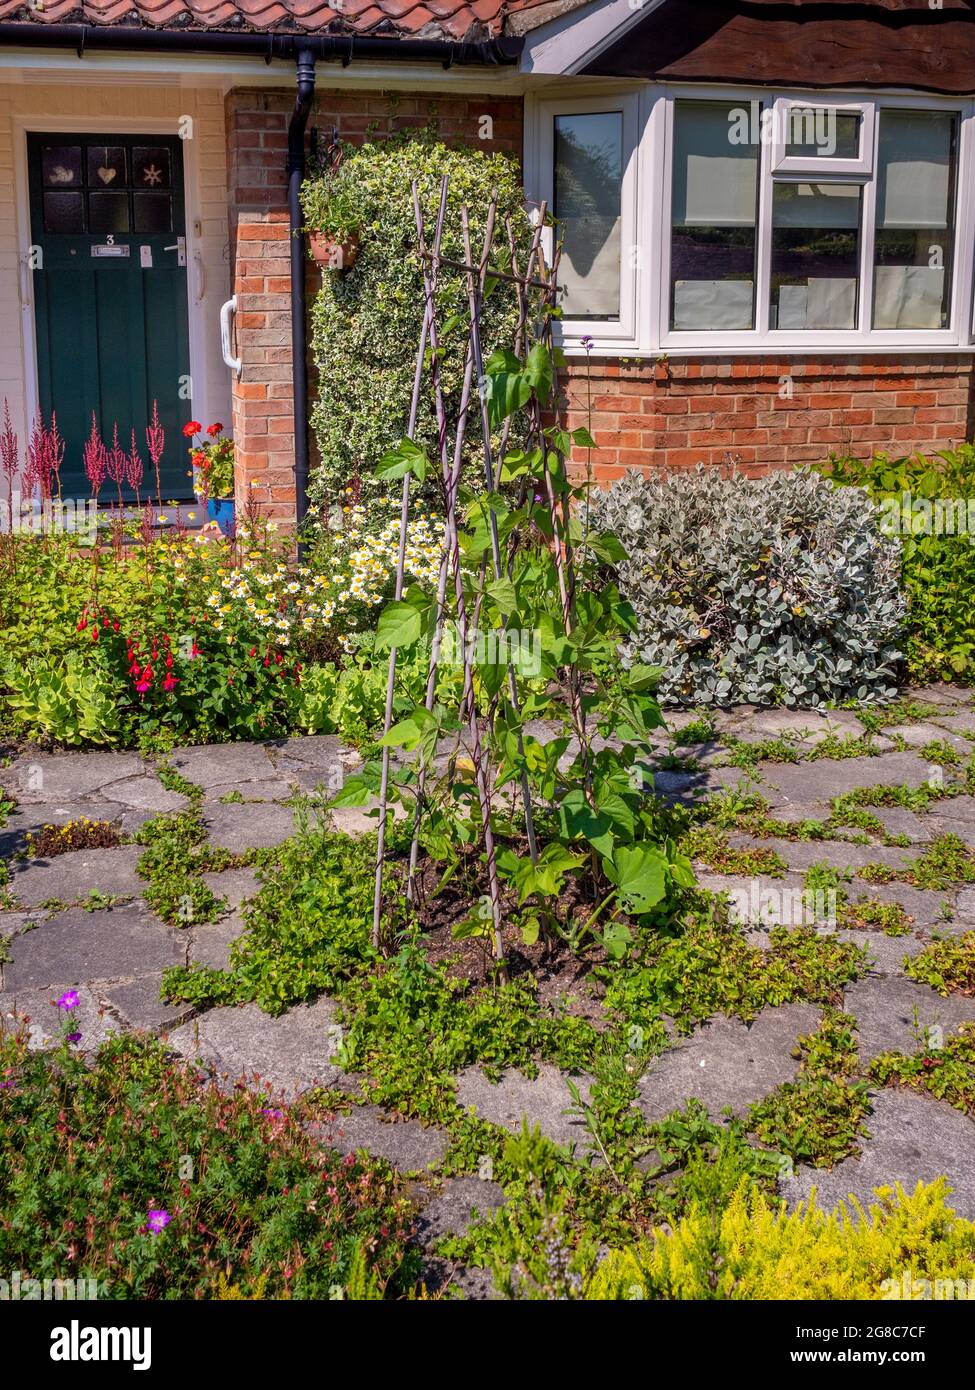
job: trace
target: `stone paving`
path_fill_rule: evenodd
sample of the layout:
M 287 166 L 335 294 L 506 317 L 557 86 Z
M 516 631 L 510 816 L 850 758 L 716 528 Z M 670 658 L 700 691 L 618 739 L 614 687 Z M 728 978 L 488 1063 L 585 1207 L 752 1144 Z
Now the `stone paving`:
M 45 861 L 23 855 L 27 832 L 85 816 L 108 821 L 128 835 L 154 814 L 185 808 L 186 798 L 163 787 L 150 760 L 133 753 L 27 753 L 14 754 L 0 771 L 0 784 L 18 803 L 0 833 L 0 855 L 8 861 L 15 908 L 0 915 L 0 1021 L 29 1017 L 35 1045 L 44 1046 L 55 1023 L 50 1001 L 69 986 L 80 991 L 76 1025 L 87 1048 L 119 1029 L 149 1030 L 186 1057 L 202 1057 L 228 1084 L 241 1078 L 289 1097 L 318 1084 L 355 1088 L 333 1063 L 335 1006 L 328 998 L 272 1018 L 253 1005 L 200 1012 L 159 1001 L 161 973 L 174 963 L 225 966 L 230 943 L 245 929 L 242 907 L 258 888 L 254 870 L 207 874 L 206 882 L 227 904 L 217 922 L 180 929 L 164 925 L 142 900 L 137 846 L 77 851 Z M 895 808 L 876 812 L 889 833 L 909 836 L 911 847 L 730 837 L 732 846 L 774 848 L 789 868 L 785 877 L 757 880 L 775 890 L 799 886 L 809 864 L 827 862 L 851 874 L 848 894 L 901 903 L 912 919 L 908 936 L 845 931 L 843 937 L 869 947 L 871 971 L 847 990 L 842 1005 L 856 1018 L 862 1063 L 888 1048 L 914 1052 L 919 1031 L 938 1024 L 947 1034 L 975 1018 L 975 1001 L 957 996 L 945 999 L 904 976 L 903 960 L 921 949 L 932 933 L 975 929 L 975 888 L 941 894 L 860 879 L 857 872 L 870 862 L 896 867 L 948 830 L 975 846 L 975 797 L 958 796 L 922 815 Z M 975 714 L 968 692 L 941 687 L 912 694 L 938 708 L 921 723 L 883 730 L 876 756 L 789 763 L 761 762 L 747 773 L 730 766 L 720 742 L 678 748 L 698 765 L 656 773 L 658 793 L 690 801 L 749 780 L 768 800 L 775 820 L 826 820 L 830 798 L 861 786 L 923 784 L 936 772 L 920 750 L 937 738 L 971 752 Z M 169 762 L 203 791 L 202 813 L 211 842 L 232 851 L 276 845 L 295 832 L 295 793 L 335 790 L 358 756 L 331 737 L 308 737 L 263 744 L 176 749 Z M 768 1008 L 750 1025 L 720 1015 L 672 1044 L 643 1075 L 637 1104 L 648 1119 L 656 1120 L 696 1096 L 715 1117 L 728 1105 L 739 1114 L 796 1073 L 796 1037 L 814 1029 L 821 1011 L 810 1004 Z M 975 1219 L 975 1123 L 953 1108 L 910 1091 L 874 1092 L 860 1157 L 846 1159 L 830 1172 L 799 1169 L 782 1190 L 793 1201 L 816 1189 L 825 1202 L 853 1193 L 866 1200 L 875 1186 L 948 1175 L 956 1209 Z M 444 1133 L 367 1106 L 355 1106 L 320 1129 L 321 1139 L 344 1152 L 361 1147 L 412 1174 L 423 1206 L 420 1237 L 427 1243 L 504 1201 L 500 1188 L 476 1178 L 436 1179 L 448 1142 Z M 524 1116 L 557 1142 L 588 1151 L 586 1131 L 572 1109 L 565 1076 L 543 1065 L 534 1081 L 510 1071 L 495 1085 L 476 1067 L 458 1076 L 458 1098 L 484 1118 L 516 1132 Z M 795 734 L 807 753 L 831 734 L 858 737 L 864 727 L 851 713 L 732 710 L 717 715 L 718 733 L 751 743 Z M 715 874 L 698 865 L 700 883 L 714 891 L 750 890 L 753 880 Z M 335 813 L 335 822 L 351 832 L 370 824 L 359 811 Z M 489 1296 L 489 1285 L 470 1271 L 459 1280 L 472 1296 Z M 767 923 L 755 921 L 748 939 L 767 946 Z M 688 725 L 692 715 L 669 714 L 670 732 Z M 112 906 L 84 903 L 93 890 L 113 898 Z

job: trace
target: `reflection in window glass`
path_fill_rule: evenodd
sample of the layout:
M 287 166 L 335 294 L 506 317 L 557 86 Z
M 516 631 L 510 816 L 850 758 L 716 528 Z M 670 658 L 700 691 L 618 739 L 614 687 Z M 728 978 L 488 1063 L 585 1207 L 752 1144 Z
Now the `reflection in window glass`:
M 858 281 L 861 189 L 858 184 L 796 183 L 776 182 L 773 195 L 770 327 L 778 330 L 854 329 L 858 320 Z
M 824 158 L 857 159 L 859 155 L 861 118 L 857 113 L 837 112 L 835 108 L 790 106 L 786 110 L 786 156 L 790 158 Z
M 622 115 L 619 111 L 556 116 L 554 136 L 554 213 L 563 242 L 559 279 L 565 290 L 562 304 L 566 319 L 617 318 L 620 312 L 622 141 Z
M 753 328 L 759 155 L 760 144 L 733 142 L 734 116 L 741 104 L 677 101 L 675 113 L 671 278 L 671 327 L 676 330 L 737 330 Z
M 880 114 L 875 250 L 873 328 L 882 329 L 941 329 L 950 325 L 950 293 L 953 244 L 956 120 L 953 114 L 887 109 Z

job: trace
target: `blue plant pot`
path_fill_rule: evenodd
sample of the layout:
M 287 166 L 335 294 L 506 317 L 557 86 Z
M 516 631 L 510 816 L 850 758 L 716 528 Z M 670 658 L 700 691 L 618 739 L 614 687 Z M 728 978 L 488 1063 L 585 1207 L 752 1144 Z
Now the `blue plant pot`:
M 223 535 L 230 536 L 234 534 L 235 526 L 235 499 L 218 499 L 210 498 L 207 503 L 207 515 L 209 520 L 216 521 L 220 530 Z

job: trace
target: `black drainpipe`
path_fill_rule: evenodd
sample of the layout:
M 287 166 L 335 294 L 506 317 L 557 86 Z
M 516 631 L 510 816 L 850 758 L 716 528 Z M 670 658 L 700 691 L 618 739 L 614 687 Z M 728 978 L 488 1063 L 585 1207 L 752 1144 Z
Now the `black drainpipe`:
M 289 122 L 287 167 L 290 246 L 291 318 L 296 512 L 299 529 L 307 514 L 308 502 L 309 441 L 308 436 L 308 388 L 304 241 L 301 230 L 303 224 L 299 195 L 305 172 L 304 136 L 315 92 L 315 54 L 309 49 L 302 48 L 296 54 L 296 75 L 297 87 L 294 109 Z

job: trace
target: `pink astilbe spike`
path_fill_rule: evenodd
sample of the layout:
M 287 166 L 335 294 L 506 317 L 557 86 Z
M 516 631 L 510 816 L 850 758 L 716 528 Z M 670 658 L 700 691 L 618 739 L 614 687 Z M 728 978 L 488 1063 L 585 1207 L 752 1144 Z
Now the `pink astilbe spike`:
M 57 497 L 61 498 L 61 486 L 60 473 L 65 451 L 65 441 L 60 435 L 57 427 L 56 412 L 52 411 L 51 428 L 45 434 L 44 444 L 46 465 L 48 470 L 49 486 L 52 479 L 56 484 Z M 55 489 L 51 488 L 52 495 Z
M 119 445 L 117 421 L 113 425 L 113 436 L 112 447 L 106 451 L 106 465 L 108 476 L 116 485 L 118 492 L 118 501 L 120 509 L 122 505 L 122 495 L 121 486 L 127 479 L 127 469 L 128 457 L 125 451 Z
M 135 492 L 137 506 L 141 505 L 140 500 L 140 486 L 143 476 L 143 463 L 138 451 L 134 428 L 131 432 L 131 440 L 130 451 L 126 460 L 126 477 L 129 485 Z
M 18 441 L 12 429 L 8 403 L 5 398 L 4 407 L 3 428 L 0 434 L 0 469 L 7 481 L 8 534 L 13 534 L 13 499 L 14 481 L 19 470 Z
M 157 403 L 154 399 L 152 418 L 150 424 L 146 430 L 146 441 L 149 454 L 155 473 L 157 506 L 161 506 L 160 461 L 163 455 L 165 444 L 165 432 L 159 420 Z
M 106 474 L 107 464 L 107 451 L 98 432 L 95 414 L 92 411 L 92 422 L 90 435 L 84 446 L 83 453 L 85 471 L 91 485 L 93 499 L 97 498 Z
M 50 481 L 49 462 L 46 444 L 46 433 L 42 419 L 38 416 L 32 424 L 30 440 L 27 447 L 27 461 L 24 474 L 24 491 L 32 493 L 35 488 L 39 489 L 42 502 L 50 498 Z

